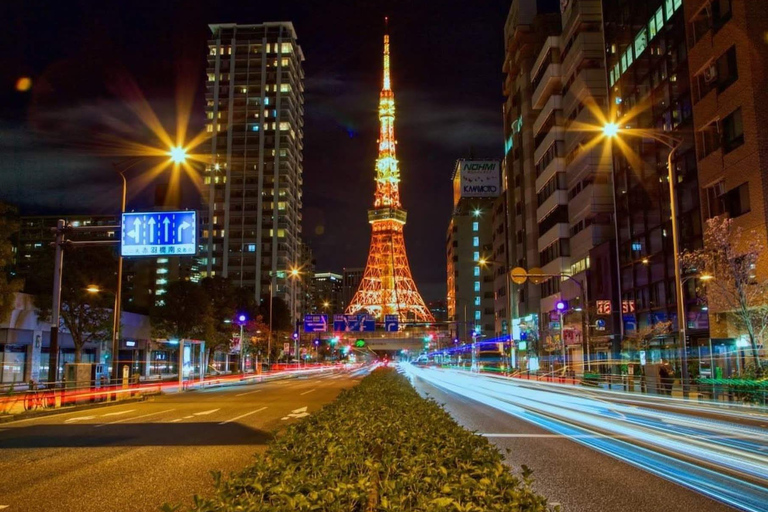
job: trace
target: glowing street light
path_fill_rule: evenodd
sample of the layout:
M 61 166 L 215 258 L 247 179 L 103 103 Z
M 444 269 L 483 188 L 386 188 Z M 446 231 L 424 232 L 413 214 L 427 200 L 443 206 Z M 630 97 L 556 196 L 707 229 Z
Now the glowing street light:
M 86 291 L 93 294 L 99 293 L 103 290 L 96 285 L 89 285 L 86 289 Z
M 180 146 L 175 146 L 170 148 L 169 154 L 172 161 L 176 164 L 181 164 L 185 162 L 187 157 L 187 150 Z
M 603 127 L 603 134 L 607 137 L 611 138 L 617 136 L 619 131 L 618 124 L 611 122 L 607 122 Z

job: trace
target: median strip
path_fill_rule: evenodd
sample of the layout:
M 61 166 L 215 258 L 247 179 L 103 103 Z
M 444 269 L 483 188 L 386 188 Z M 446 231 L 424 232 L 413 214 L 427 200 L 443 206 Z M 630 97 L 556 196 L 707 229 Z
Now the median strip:
M 503 462 L 502 454 L 483 437 L 463 429 L 435 401 L 421 398 L 404 377 L 388 367 L 376 370 L 355 387 L 342 392 L 335 402 L 310 415 L 304 408 L 293 410 L 289 417 L 308 416 L 285 430 L 253 464 L 240 473 L 225 479 L 217 474 L 215 495 L 209 498 L 197 498 L 189 510 L 200 512 L 251 510 L 275 512 L 327 510 L 368 511 L 390 510 L 405 511 L 548 511 L 547 500 L 531 489 L 531 471 L 524 467 L 521 477 L 515 476 Z M 166 504 L 164 510 L 185 510 Z

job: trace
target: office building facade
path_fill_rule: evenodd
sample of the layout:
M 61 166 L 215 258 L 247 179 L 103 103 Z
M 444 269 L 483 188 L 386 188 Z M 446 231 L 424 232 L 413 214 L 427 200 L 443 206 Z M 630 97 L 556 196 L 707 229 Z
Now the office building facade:
M 294 318 L 300 315 L 302 289 L 290 283 L 290 270 L 302 266 L 301 228 L 303 149 L 303 54 L 293 26 L 289 21 L 253 25 L 225 24 L 210 25 L 211 37 L 208 42 L 208 57 L 206 99 L 207 130 L 210 134 L 211 159 L 205 170 L 204 200 L 207 206 L 206 224 L 202 233 L 207 252 L 201 256 L 205 275 L 219 275 L 230 279 L 234 285 L 252 289 L 256 300 L 263 300 L 271 292 L 285 300 Z

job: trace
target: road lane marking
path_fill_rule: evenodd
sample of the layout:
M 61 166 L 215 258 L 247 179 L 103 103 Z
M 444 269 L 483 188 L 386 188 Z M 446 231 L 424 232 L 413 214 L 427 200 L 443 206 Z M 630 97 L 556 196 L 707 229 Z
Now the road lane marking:
M 220 410 L 220 408 L 216 408 L 218 409 L 213 409 L 211 410 L 193 413 L 194 416 L 208 415 Z
M 126 410 L 124 411 L 116 412 L 104 414 L 103 416 L 115 416 L 125 414 L 130 412 L 134 412 L 136 410 Z
M 195 416 L 191 415 L 189 415 L 182 418 L 183 419 L 187 419 L 192 418 Z
M 307 406 L 301 408 L 293 410 L 291 413 L 281 419 L 281 420 L 296 419 L 302 418 L 311 414 L 307 412 Z
M 316 391 L 316 388 L 314 388 L 312 389 L 302 393 L 299 394 L 301 395 L 305 395 L 314 391 Z
M 262 411 L 266 409 L 267 408 L 266 406 L 259 409 L 250 412 L 222 422 L 218 425 L 222 425 L 236 421 L 243 418 Z
M 169 409 L 161 411 L 138 416 L 134 417 L 126 418 L 103 424 L 95 425 L 95 428 L 99 428 L 105 426 L 120 423 L 131 420 L 135 420 L 144 418 L 173 411 L 176 409 Z
M 83 416 L 71 418 L 70 418 L 64 421 L 67 423 L 79 421 L 83 421 L 95 418 L 97 417 L 94 415 L 90 415 L 88 416 Z
M 234 395 L 237 397 L 243 396 L 255 393 L 262 391 L 263 390 L 259 389 L 257 390 L 251 391 Z

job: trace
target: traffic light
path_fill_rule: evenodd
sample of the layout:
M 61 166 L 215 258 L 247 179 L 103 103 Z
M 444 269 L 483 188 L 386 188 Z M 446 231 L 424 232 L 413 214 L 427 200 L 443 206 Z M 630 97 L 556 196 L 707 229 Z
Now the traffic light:
M 355 347 L 360 348 L 364 348 L 366 345 L 366 343 L 364 339 L 357 339 L 355 343 Z
M 566 301 L 562 300 L 558 300 L 555 305 L 557 312 L 561 312 L 565 311 L 568 307 L 568 305 Z

